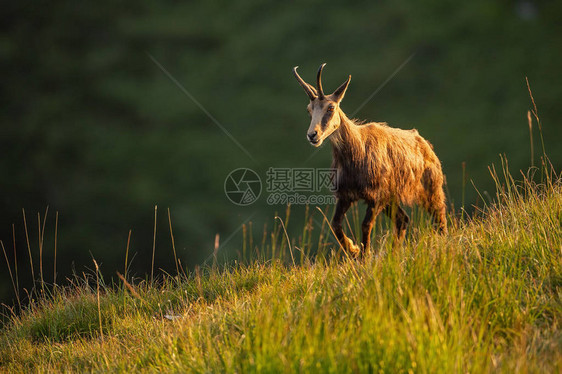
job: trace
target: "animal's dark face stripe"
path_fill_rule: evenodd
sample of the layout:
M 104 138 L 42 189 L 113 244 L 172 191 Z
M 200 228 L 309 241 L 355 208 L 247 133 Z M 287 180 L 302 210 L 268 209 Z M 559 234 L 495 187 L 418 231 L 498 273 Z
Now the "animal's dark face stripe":
M 334 114 L 334 112 L 326 112 L 323 116 L 321 121 L 321 125 L 322 129 L 326 129 L 327 125 L 330 121 Z

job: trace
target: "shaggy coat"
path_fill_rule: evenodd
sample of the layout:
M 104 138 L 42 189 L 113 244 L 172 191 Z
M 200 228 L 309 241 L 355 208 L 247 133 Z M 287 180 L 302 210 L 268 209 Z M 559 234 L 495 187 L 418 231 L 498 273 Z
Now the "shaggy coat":
M 353 243 L 343 232 L 342 221 L 346 211 L 353 202 L 363 199 L 367 204 L 367 211 L 362 226 L 362 242 L 364 250 L 369 248 L 371 232 L 374 221 L 382 210 L 394 221 L 395 234 L 400 241 L 404 238 L 409 218 L 400 205 L 412 206 L 414 203 L 420 205 L 432 215 L 441 232 L 446 232 L 447 228 L 443 187 L 444 179 L 440 162 L 434 152 L 431 144 L 419 135 L 418 130 L 404 130 L 390 127 L 383 123 L 370 123 L 362 124 L 348 118 L 339 106 L 350 81 L 351 76 L 332 95 L 326 95 L 322 92 L 321 75 L 324 63 L 318 71 L 316 88 L 303 81 L 294 69 L 294 74 L 309 96 L 310 102 L 308 109 L 312 118 L 307 137 L 311 145 L 318 146 L 330 136 L 333 152 L 332 168 L 337 169 L 337 205 L 332 224 L 336 235 L 342 246 L 353 253 L 361 253 L 361 248 Z

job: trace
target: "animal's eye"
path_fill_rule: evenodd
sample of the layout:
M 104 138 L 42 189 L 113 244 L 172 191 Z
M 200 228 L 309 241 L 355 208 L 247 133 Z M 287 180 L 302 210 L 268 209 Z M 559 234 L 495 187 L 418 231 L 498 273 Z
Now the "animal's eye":
M 327 110 L 328 112 L 332 112 L 334 111 L 334 107 L 335 106 L 332 105 L 328 106 Z

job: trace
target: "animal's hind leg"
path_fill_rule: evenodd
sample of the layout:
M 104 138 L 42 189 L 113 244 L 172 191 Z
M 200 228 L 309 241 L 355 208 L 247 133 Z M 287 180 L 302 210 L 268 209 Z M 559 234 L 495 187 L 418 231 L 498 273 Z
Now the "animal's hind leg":
M 395 228 L 394 234 L 397 241 L 399 243 L 403 241 L 405 237 L 407 228 L 410 220 L 406 212 L 397 204 L 391 204 L 385 208 L 385 214 L 393 221 Z
M 351 200 L 338 199 L 334 216 L 332 220 L 332 226 L 336 237 L 341 244 L 344 249 L 345 250 L 350 252 L 354 255 L 358 255 L 360 252 L 360 248 L 354 244 L 352 240 L 347 237 L 344 233 L 342 225 L 342 222 L 346 212 L 349 208 L 351 204 Z
M 446 206 L 444 193 L 442 187 L 437 187 L 429 197 L 427 203 L 428 207 L 428 211 L 432 217 L 436 226 L 441 234 L 447 234 Z
M 424 172 L 422 178 L 422 182 L 425 192 L 425 197 L 421 200 L 424 202 L 424 206 L 433 218 L 436 225 L 441 233 L 447 233 L 447 229 L 445 197 L 443 189 L 443 176 L 441 170 L 435 170 L 435 168 L 427 168 Z
M 445 234 L 449 231 L 447 230 L 446 209 L 444 202 L 443 204 L 439 204 L 438 206 L 434 206 L 430 207 L 429 212 L 432 216 L 434 221 L 438 228 L 441 234 Z

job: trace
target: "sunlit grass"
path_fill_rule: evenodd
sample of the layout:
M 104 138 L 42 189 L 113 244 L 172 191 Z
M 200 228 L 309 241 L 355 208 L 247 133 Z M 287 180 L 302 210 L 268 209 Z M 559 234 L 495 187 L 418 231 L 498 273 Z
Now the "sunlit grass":
M 377 242 L 377 250 L 362 260 L 351 260 L 341 254 L 326 230 L 312 239 L 306 228 L 300 241 L 287 245 L 285 235 L 279 227 L 265 234 L 267 240 L 250 242 L 250 232 L 245 235 L 245 251 L 258 253 L 253 258 L 219 267 L 207 267 L 188 275 L 163 277 L 154 283 L 140 281 L 111 286 L 96 282 L 96 274 L 75 279 L 73 287 L 55 290 L 51 296 L 40 298 L 4 326 L 0 336 L 0 366 L 3 370 L 26 371 L 129 371 L 133 370 L 215 372 L 444 372 L 556 372 L 562 369 L 562 333 L 560 327 L 562 315 L 562 186 L 556 178 L 547 175 L 542 185 L 529 181 L 515 182 L 507 172 L 495 177 L 498 189 L 496 201 L 468 221 L 452 217 L 449 235 L 439 236 L 429 225 L 417 224 L 402 247 L 393 248 L 387 235 Z M 324 250 L 314 256 L 306 254 L 306 242 L 312 247 L 324 245 Z M 100 303 L 96 298 L 100 284 Z
M 225 372 L 367 372 L 405 373 L 562 372 L 562 182 L 549 163 L 543 147 L 540 168 L 532 168 L 518 179 L 511 176 L 506 158 L 501 158 L 501 166 L 489 168 L 496 185 L 495 197 L 480 198 L 482 204 L 471 217 L 464 211 L 449 216 L 449 234 L 439 235 L 423 213 L 414 209 L 408 239 L 397 247 L 384 224 L 378 223 L 374 250 L 358 261 L 343 253 L 332 236 L 326 217 L 331 212 L 306 209 L 302 234 L 291 238 L 285 229 L 289 225 L 290 207 L 271 229 L 256 233 L 251 223 L 242 227 L 243 241 L 236 260 L 217 265 L 218 235 L 211 263 L 186 275 L 174 253 L 177 275 L 154 276 L 154 267 L 146 279 L 134 279 L 127 274 L 129 242 L 125 251 L 124 276 L 119 274 L 119 284 L 106 284 L 94 259 L 95 271 L 72 278 L 68 287 L 49 287 L 42 278 L 27 295 L 25 307 L 20 302 L 16 263 L 12 283 L 19 305 L 5 308 L 11 315 L 0 331 L 0 370 L 20 372 L 84 371 Z M 351 238 L 359 239 L 360 214 L 357 206 L 352 207 L 345 224 Z M 171 218 L 168 210 L 170 234 L 173 243 Z M 8 256 L 2 246 L 10 274 Z

